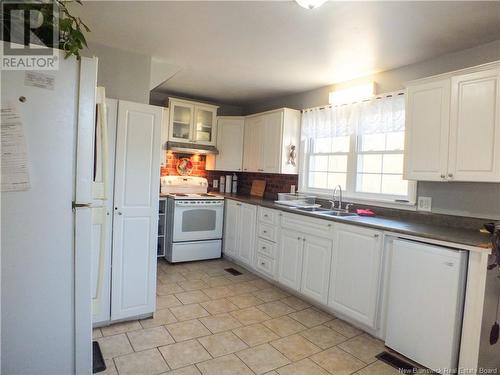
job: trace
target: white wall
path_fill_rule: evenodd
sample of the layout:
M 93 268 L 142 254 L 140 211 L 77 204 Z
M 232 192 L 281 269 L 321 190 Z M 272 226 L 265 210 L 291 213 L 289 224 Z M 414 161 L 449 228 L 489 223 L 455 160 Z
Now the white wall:
M 245 106 L 245 113 L 250 114 L 281 107 L 288 107 L 296 109 L 301 109 L 325 105 L 328 104 L 328 94 L 336 88 L 340 88 L 354 85 L 358 82 L 375 81 L 377 85 L 377 93 L 383 93 L 398 90 L 403 88 L 406 81 L 417 79 L 477 65 L 493 61 L 500 60 L 500 40 L 496 41 L 465 50 L 443 55 L 436 58 L 380 73 L 335 85 L 331 85 L 300 93 L 277 98 L 270 98 L 251 103 Z
M 89 49 L 83 53 L 87 56 L 95 55 L 99 58 L 98 77 L 98 85 L 106 87 L 106 96 L 108 97 L 149 104 L 149 98 L 151 73 L 151 57 L 146 55 L 139 54 L 94 43 L 89 43 Z

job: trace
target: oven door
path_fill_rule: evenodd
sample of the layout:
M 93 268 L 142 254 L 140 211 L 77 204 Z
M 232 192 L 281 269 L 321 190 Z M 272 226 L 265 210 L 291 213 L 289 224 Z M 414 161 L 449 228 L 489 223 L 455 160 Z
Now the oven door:
M 222 238 L 222 234 L 224 207 L 224 200 L 188 200 L 184 201 L 175 201 L 173 225 L 173 242 L 190 241 L 218 239 Z

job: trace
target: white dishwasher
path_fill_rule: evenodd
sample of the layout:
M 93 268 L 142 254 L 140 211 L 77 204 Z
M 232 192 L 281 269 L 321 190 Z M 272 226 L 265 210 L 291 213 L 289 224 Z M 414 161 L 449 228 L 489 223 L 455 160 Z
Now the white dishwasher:
M 465 287 L 468 252 L 402 239 L 394 239 L 390 275 L 386 339 L 386 345 L 410 359 L 435 371 L 441 373 L 457 368 L 461 332 Z

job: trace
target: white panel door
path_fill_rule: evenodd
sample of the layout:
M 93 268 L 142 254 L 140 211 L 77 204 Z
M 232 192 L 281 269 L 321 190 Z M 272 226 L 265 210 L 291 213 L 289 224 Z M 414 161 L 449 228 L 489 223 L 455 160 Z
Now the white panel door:
M 491 70 L 458 76 L 452 78 L 452 98 L 451 111 L 452 115 L 450 137 L 450 162 L 448 178 L 452 180 L 463 181 L 488 182 L 500 182 L 500 68 Z
M 280 111 L 267 114 L 262 116 L 264 121 L 263 132 L 263 136 L 261 144 L 261 150 L 262 159 L 260 170 L 267 173 L 280 173 L 281 140 L 283 117 L 283 112 Z
M 113 243 L 113 268 L 112 283 L 113 287 L 111 316 L 112 320 L 125 318 L 153 312 L 155 308 L 156 270 L 156 245 L 158 225 L 159 160 L 162 108 L 120 100 L 118 113 L 115 182 L 114 230 Z
M 301 286 L 302 263 L 303 255 L 303 240 L 304 236 L 298 232 L 286 229 L 282 229 L 281 232 L 279 244 L 279 266 L 278 281 L 284 285 L 293 289 L 299 291 Z
M 305 295 L 323 304 L 327 304 L 328 300 L 328 295 L 332 249 L 332 240 L 324 239 L 313 236 L 304 236 L 302 277 L 301 286 L 301 292 Z
M 225 227 L 224 232 L 224 253 L 230 256 L 237 257 L 238 237 L 239 221 L 241 203 L 237 202 L 233 200 L 226 200 L 225 205 L 225 214 L 224 223 Z
M 215 170 L 228 171 L 242 171 L 244 136 L 244 117 L 221 117 L 218 119 L 217 140 L 217 148 L 219 153 L 215 158 Z
M 243 202 L 239 208 L 239 218 L 238 225 L 239 223 L 238 236 L 238 258 L 248 266 L 253 266 L 254 262 L 255 232 L 256 220 L 257 206 L 250 204 L 244 204 Z
M 406 102 L 406 134 L 405 157 L 405 178 L 412 180 L 442 181 L 447 175 L 448 151 L 450 92 L 450 79 L 439 81 L 408 87 Z
M 329 305 L 336 310 L 361 323 L 371 328 L 376 329 L 377 312 L 381 267 L 381 258 L 382 252 L 380 232 L 373 230 L 346 225 L 337 225 L 336 230 L 333 251 L 333 255 L 330 282 Z

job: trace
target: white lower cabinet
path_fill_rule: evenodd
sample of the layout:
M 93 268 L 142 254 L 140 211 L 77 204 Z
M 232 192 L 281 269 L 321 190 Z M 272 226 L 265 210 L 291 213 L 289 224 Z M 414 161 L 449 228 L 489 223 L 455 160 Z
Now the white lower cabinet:
M 246 204 L 241 204 L 240 208 L 239 223 L 239 230 L 238 243 L 239 257 L 242 262 L 250 266 L 253 265 L 254 252 L 255 236 L 256 213 L 257 209 L 256 205 Z
M 255 206 L 226 199 L 226 216 L 224 240 L 224 252 L 231 257 L 251 267 L 258 272 L 299 293 L 311 300 L 330 308 L 352 321 L 374 330 L 378 329 L 378 307 L 379 303 L 382 259 L 382 232 L 354 225 L 339 224 L 328 220 L 281 212 L 260 207 L 257 215 Z
M 308 235 L 298 232 L 286 229 L 282 229 L 280 238 L 279 275 L 278 281 L 283 284 L 321 303 L 327 304 L 330 270 L 330 264 L 332 249 L 332 241 L 328 239 L 319 238 L 313 235 Z
M 279 265 L 278 280 L 281 284 L 298 291 L 300 290 L 302 269 L 303 251 L 303 241 L 300 233 L 286 229 L 281 230 L 279 245 Z
M 301 292 L 305 295 L 323 304 L 327 304 L 328 300 L 328 294 L 330 274 L 330 267 L 332 252 L 332 240 L 320 238 L 313 236 L 305 236 L 303 240 L 303 262 L 302 271 Z
M 336 225 L 334 236 L 333 253 L 330 280 L 330 288 L 328 304 L 333 309 L 366 326 L 375 329 L 377 328 L 377 311 L 379 294 L 381 271 L 382 245 L 382 234 L 378 231 L 350 225 Z
M 247 204 L 231 200 L 226 200 L 225 211 L 226 209 L 225 219 L 224 242 L 223 249 L 224 253 L 249 266 L 253 265 L 255 237 L 255 231 L 257 208 L 255 205 Z

